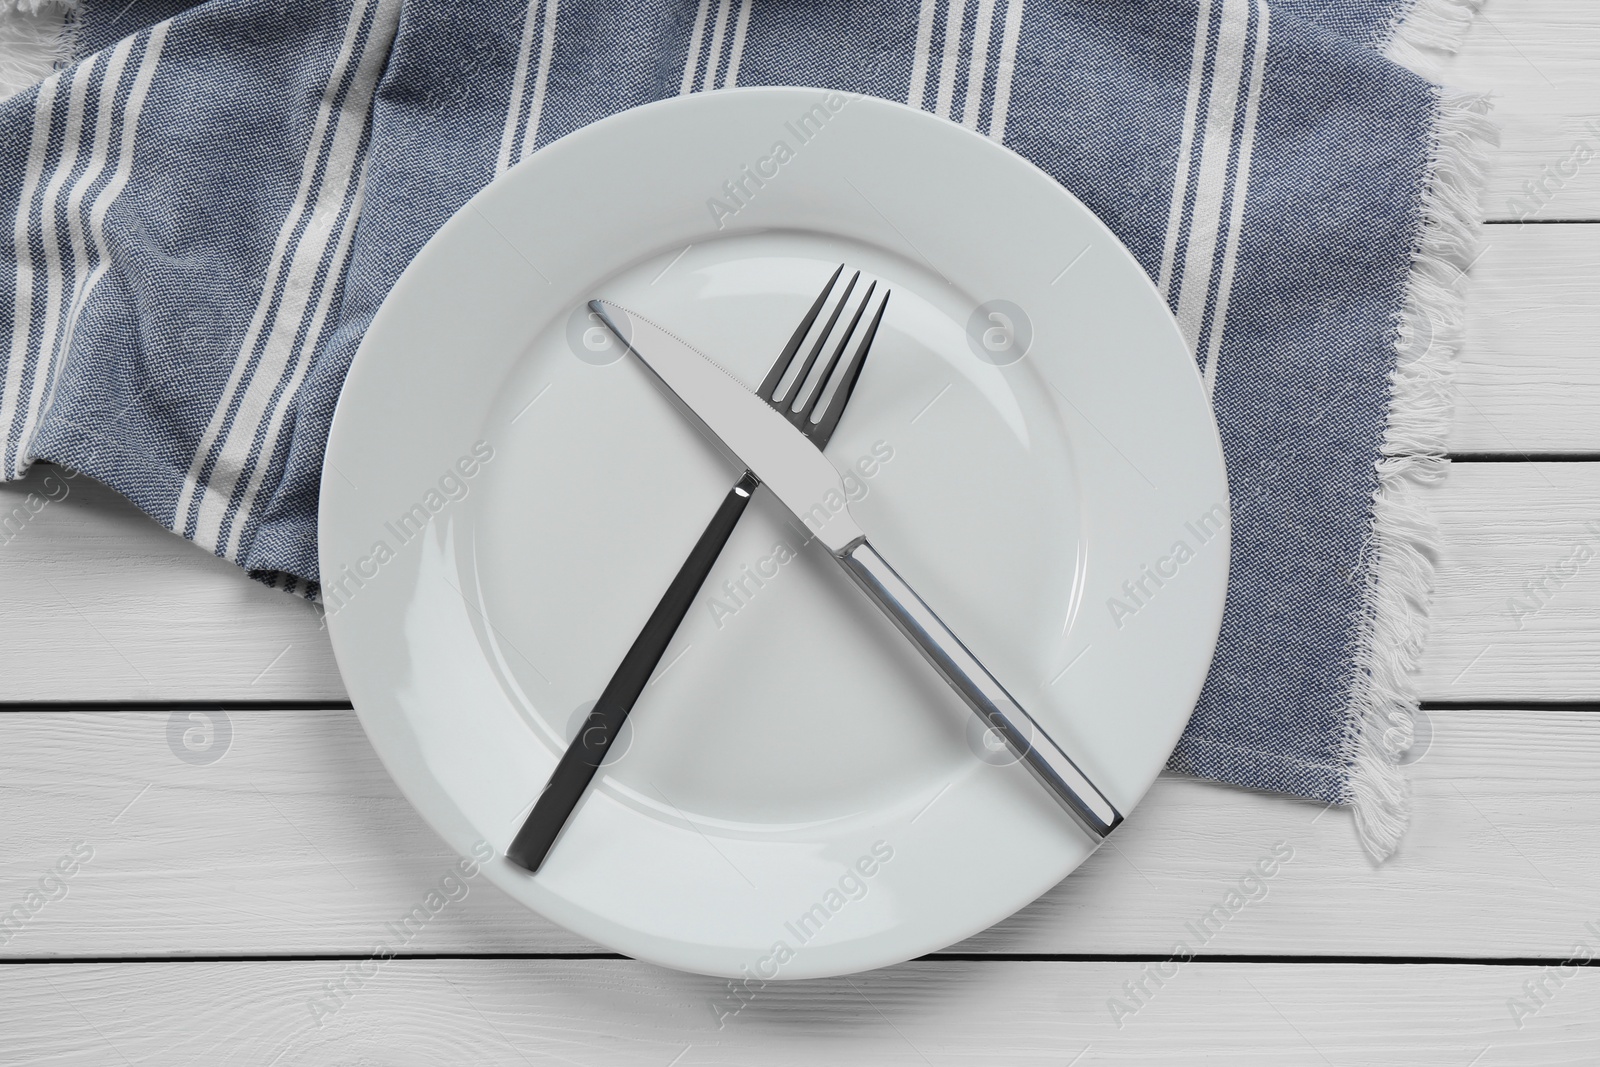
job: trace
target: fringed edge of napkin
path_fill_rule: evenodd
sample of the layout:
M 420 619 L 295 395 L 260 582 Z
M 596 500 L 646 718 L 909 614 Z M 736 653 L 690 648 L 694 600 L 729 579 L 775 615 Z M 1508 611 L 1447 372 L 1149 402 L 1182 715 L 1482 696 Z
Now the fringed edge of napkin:
M 1413 674 L 1427 638 L 1438 534 L 1422 494 L 1423 487 L 1442 478 L 1448 467 L 1446 448 L 1453 407 L 1454 362 L 1463 336 L 1467 272 L 1478 252 L 1481 196 L 1489 154 L 1497 139 L 1486 95 L 1437 88 L 1433 138 L 1421 209 L 1421 227 L 1413 253 L 1405 303 L 1397 323 L 1389 416 L 1373 502 L 1373 523 L 1366 550 L 1365 590 L 1346 745 L 1347 765 L 1352 768 L 1344 802 L 1353 807 L 1361 844 L 1380 862 L 1397 850 L 1410 817 L 1410 793 L 1399 759 L 1412 745 L 1418 700 Z M 1422 48 L 1453 50 L 1481 4 L 1475 0 L 1420 0 L 1394 30 L 1386 55 L 1430 80 L 1433 64 Z
M 1456 51 L 1486 0 L 1416 0 L 1411 4 L 1401 8 L 1383 36 L 1385 57 L 1435 82 L 1434 62 L 1426 52 L 1452 54 Z
M 0 0 L 0 100 L 6 99 L 39 83 L 72 59 L 73 31 L 78 0 Z

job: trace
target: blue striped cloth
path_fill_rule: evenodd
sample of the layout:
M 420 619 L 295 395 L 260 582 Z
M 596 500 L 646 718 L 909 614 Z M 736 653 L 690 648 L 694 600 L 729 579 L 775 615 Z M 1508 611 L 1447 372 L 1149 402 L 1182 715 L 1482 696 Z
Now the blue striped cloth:
M 598 118 L 670 95 L 760 84 L 823 85 L 911 103 L 1005 143 L 1059 180 L 1117 232 L 1168 299 L 1210 389 L 1230 464 L 1234 549 L 1229 605 L 1211 677 L 1172 766 L 1225 781 L 1356 806 L 1370 845 L 1381 854 L 1397 842 L 1406 802 L 1393 757 L 1409 731 L 1404 668 L 1415 653 L 1427 573 L 1418 549 L 1427 536 L 1398 485 L 1439 453 L 1440 330 L 1418 342 L 1418 314 L 1449 305 L 1447 266 L 1467 262 L 1461 186 L 1470 176 L 1476 108 L 1385 57 L 1466 17 L 1459 0 L 1249 0 L 860 0 L 206 0 L 83 0 L 73 25 L 78 61 L 0 107 L 0 204 L 13 226 L 0 243 L 4 473 L 14 479 L 45 459 L 103 480 L 173 531 L 296 595 L 315 596 L 318 481 L 331 416 L 350 358 L 393 281 L 430 236 L 472 194 L 538 148 Z

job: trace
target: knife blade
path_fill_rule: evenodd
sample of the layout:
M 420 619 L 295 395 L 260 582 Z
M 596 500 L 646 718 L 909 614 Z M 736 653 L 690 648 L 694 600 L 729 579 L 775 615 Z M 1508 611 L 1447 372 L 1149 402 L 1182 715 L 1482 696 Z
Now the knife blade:
M 1098 843 L 1122 822 L 1122 814 L 1071 757 L 1015 699 L 876 550 L 851 515 L 842 479 L 835 468 L 792 424 L 711 359 L 659 325 L 614 303 L 594 299 L 588 306 L 650 373 L 665 394 L 732 463 L 758 478 L 916 648 L 926 660 L 998 736 L 1092 840 Z

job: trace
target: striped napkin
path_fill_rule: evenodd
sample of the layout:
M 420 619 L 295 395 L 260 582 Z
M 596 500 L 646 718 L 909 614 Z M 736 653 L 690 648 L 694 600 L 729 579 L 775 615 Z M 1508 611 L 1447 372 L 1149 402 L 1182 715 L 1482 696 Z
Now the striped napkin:
M 863 0 L 849 5 L 758 0 L 82 0 L 65 12 L 49 0 L 0 0 L 8 12 L 0 71 L 13 82 L 59 70 L 0 105 L 0 209 L 13 223 L 0 244 L 0 417 L 6 478 L 48 459 L 108 483 L 173 531 L 295 595 L 316 598 L 318 479 L 332 411 L 351 357 L 392 282 L 433 232 L 478 189 L 546 144 L 605 115 L 671 95 L 761 84 L 826 86 L 904 101 L 1004 143 L 1059 180 L 1119 234 L 1170 303 L 1209 389 L 1229 459 L 1234 547 L 1229 603 L 1211 675 L 1171 765 L 1182 772 L 1354 807 L 1364 842 L 1380 858 L 1398 845 L 1407 808 L 1396 756 L 1409 744 L 1412 695 L 1406 679 L 1425 629 L 1430 531 L 1411 487 L 1441 469 L 1459 281 L 1472 256 L 1475 189 L 1487 130 L 1482 101 L 1436 88 L 1415 70 L 1468 23 L 1472 0 Z

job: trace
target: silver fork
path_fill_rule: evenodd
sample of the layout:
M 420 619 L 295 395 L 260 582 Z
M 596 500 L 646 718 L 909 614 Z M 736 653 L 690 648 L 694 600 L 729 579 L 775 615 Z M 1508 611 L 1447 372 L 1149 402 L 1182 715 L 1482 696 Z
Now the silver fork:
M 536 873 L 562 831 L 709 574 L 760 481 L 747 471 L 728 493 L 598 699 L 579 732 L 562 755 L 523 826 L 505 853 L 508 860 Z M 848 404 L 886 308 L 891 291 L 885 288 L 865 329 L 858 329 L 873 303 L 878 283 L 872 282 L 857 302 L 842 333 L 835 328 L 849 308 L 861 273 L 856 271 L 835 300 L 825 322 L 808 347 L 804 344 L 835 291 L 845 266 L 841 263 L 815 299 L 756 392 L 800 430 L 820 451 L 827 446 Z M 831 351 L 818 372 L 816 364 L 831 344 Z M 854 339 L 854 352 L 844 355 Z

